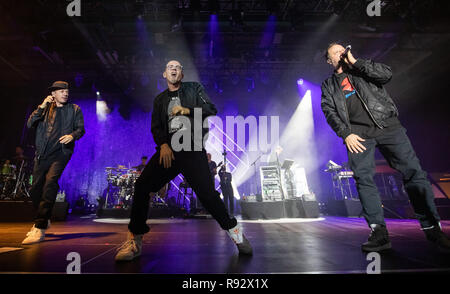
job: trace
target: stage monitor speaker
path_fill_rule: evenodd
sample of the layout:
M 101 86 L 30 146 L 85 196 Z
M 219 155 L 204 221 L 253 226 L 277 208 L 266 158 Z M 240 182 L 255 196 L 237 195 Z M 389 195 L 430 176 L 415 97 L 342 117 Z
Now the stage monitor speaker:
M 319 210 L 318 201 L 305 201 L 301 199 L 287 199 L 285 202 L 285 218 L 316 218 L 320 216 Z
M 171 211 L 168 206 L 162 205 L 152 205 L 154 206 L 150 206 L 149 209 L 148 218 L 150 219 L 169 218 L 171 215 Z
M 288 218 L 304 218 L 305 216 L 302 200 L 300 199 L 287 199 L 285 202 L 285 216 Z
M 132 209 L 116 208 L 99 208 L 97 211 L 97 216 L 100 218 L 130 218 L 131 210 Z
M 29 222 L 33 221 L 36 212 L 31 202 L 17 201 L 0 201 L 0 221 L 9 222 L 13 222 L 17 221 L 24 222 Z M 56 202 L 53 208 L 51 220 L 54 221 L 62 221 L 66 220 L 68 212 L 68 202 Z
M 31 202 L 17 201 L 0 201 L 0 221 L 5 222 L 32 222 L 35 215 L 35 211 Z
M 317 201 L 303 201 L 304 217 L 307 218 L 318 218 L 320 214 L 319 211 L 319 206 Z
M 362 211 L 362 207 L 360 202 L 359 199 L 345 199 L 343 200 L 330 200 L 328 204 L 329 212 L 332 215 L 349 217 L 351 216 L 353 217 L 359 217 Z
M 52 213 L 52 218 L 50 218 L 54 221 L 65 221 L 67 217 L 69 207 L 69 203 L 67 202 L 55 202 Z
M 254 220 L 261 219 L 265 220 L 268 219 L 279 219 L 285 217 L 284 206 L 283 201 L 274 201 L 254 202 L 250 202 L 240 201 L 242 219 Z

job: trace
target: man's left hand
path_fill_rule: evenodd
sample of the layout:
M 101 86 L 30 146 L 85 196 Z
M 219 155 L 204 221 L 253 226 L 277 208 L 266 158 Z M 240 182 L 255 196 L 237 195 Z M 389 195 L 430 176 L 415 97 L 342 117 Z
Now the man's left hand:
M 190 110 L 187 108 L 177 105 L 173 107 L 172 110 L 171 114 L 174 115 L 179 115 L 177 114 L 184 115 L 188 115 L 190 114 Z
M 60 139 L 59 137 L 59 142 L 62 144 L 67 144 L 73 141 L 74 139 L 72 135 L 66 135 L 62 136 Z

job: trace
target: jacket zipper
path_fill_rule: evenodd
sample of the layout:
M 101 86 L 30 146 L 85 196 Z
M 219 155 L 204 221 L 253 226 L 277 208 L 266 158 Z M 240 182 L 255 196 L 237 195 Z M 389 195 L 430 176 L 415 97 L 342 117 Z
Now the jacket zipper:
M 347 107 L 345 99 L 344 98 L 344 103 L 346 115 L 348 120 L 350 130 L 351 132 L 351 125 L 348 111 L 348 107 Z M 342 94 L 342 91 L 341 92 Z
M 349 75 L 349 81 L 353 88 L 354 88 L 357 95 L 360 100 L 369 114 L 369 115 L 373 121 L 376 125 L 377 126 L 381 129 L 385 128 L 383 127 L 376 122 L 378 121 L 376 121 L 368 108 L 368 107 L 364 101 L 359 94 L 358 90 L 356 88 L 352 82 L 352 81 Z
M 41 156 L 45 154 L 46 148 L 48 144 L 47 130 L 47 126 L 45 132 L 45 142 L 44 147 L 41 154 L 39 154 L 38 159 L 38 163 L 40 160 Z M 46 117 L 49 118 L 50 111 L 50 107 L 48 107 L 48 111 L 46 113 Z M 46 123 L 47 125 L 48 127 L 48 119 Z M 44 120 L 45 122 L 45 117 Z

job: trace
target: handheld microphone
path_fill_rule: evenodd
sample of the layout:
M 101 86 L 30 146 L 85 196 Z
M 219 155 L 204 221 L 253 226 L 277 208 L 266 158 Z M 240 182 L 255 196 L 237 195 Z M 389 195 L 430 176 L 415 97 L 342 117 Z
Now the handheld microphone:
M 350 51 L 352 47 L 350 46 L 352 45 L 348 45 L 347 47 L 346 45 L 346 48 L 344 52 L 341 56 L 341 58 L 342 58 L 346 57 L 349 51 L 349 49 Z

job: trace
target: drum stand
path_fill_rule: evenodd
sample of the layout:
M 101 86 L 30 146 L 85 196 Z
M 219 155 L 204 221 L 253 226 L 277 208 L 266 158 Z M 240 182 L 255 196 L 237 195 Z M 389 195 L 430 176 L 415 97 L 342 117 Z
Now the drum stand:
M 3 185 L 1 190 L 0 199 L 10 199 L 7 196 L 6 192 L 7 190 L 7 178 L 2 178 Z
M 158 195 L 160 194 L 157 194 L 154 196 L 155 200 L 154 202 L 159 203 L 163 203 L 161 204 L 167 205 L 165 201 Z
M 23 170 L 23 168 L 25 161 L 22 161 L 18 176 L 17 175 L 17 180 L 15 188 L 11 196 L 15 199 L 17 196 L 19 189 L 29 198 L 31 198 L 31 197 L 26 186 L 26 184 L 24 180 L 25 174 L 25 173 Z
M 181 182 L 177 197 L 176 202 L 177 205 L 182 209 L 187 209 L 186 204 L 186 199 L 190 200 L 190 203 L 193 203 L 194 201 L 192 188 L 190 192 L 188 190 L 190 187 L 182 183 Z M 181 190 L 184 189 L 184 192 Z M 191 196 L 190 198 L 187 196 Z

